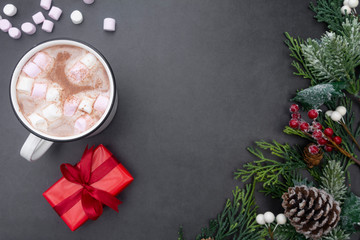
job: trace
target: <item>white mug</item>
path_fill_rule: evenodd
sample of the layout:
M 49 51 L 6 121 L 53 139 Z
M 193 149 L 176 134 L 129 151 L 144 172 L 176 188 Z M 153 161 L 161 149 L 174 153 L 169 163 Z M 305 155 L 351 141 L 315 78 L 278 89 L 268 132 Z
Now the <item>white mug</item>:
M 51 146 L 55 142 L 63 142 L 72 141 L 87 137 L 93 136 L 104 130 L 110 123 L 115 115 L 117 108 L 118 100 L 115 83 L 114 75 L 109 64 L 103 56 L 94 48 L 84 43 L 78 41 L 65 39 L 57 39 L 55 40 L 50 40 L 39 44 L 28 51 L 21 59 L 16 66 L 12 75 L 10 86 L 10 98 L 13 109 L 17 117 L 22 124 L 30 133 L 20 151 L 20 155 L 29 161 L 34 161 L 40 158 Z M 17 81 L 23 67 L 34 54 L 46 48 L 57 45 L 68 45 L 80 47 L 95 55 L 99 61 L 103 64 L 110 82 L 110 103 L 101 118 L 97 122 L 96 124 L 86 131 L 75 135 L 64 137 L 58 137 L 46 134 L 35 129 L 26 119 L 20 111 L 16 95 L 16 87 Z

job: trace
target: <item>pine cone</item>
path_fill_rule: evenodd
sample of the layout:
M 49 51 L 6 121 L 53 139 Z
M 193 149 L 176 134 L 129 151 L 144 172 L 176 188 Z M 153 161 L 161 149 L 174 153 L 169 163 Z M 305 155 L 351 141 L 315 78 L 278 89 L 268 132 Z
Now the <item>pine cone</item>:
M 296 231 L 304 235 L 305 237 L 313 239 L 319 239 L 324 235 L 328 234 L 337 224 L 340 219 L 340 215 L 341 211 L 339 203 L 329 194 L 323 190 L 312 187 L 310 188 L 302 184 L 302 186 L 289 187 L 288 192 L 284 193 L 282 197 L 283 201 L 282 205 L 285 210 L 285 216 L 290 220 L 291 225 L 295 227 Z
M 309 144 L 303 149 L 304 160 L 307 164 L 309 168 L 313 168 L 315 166 L 319 165 L 321 160 L 322 160 L 323 156 L 323 150 L 322 152 L 321 148 L 317 154 L 313 154 L 309 152 L 309 147 L 314 144 Z
M 205 239 L 205 238 L 200 239 L 202 240 L 213 240 L 215 239 L 208 237 L 210 238 Z

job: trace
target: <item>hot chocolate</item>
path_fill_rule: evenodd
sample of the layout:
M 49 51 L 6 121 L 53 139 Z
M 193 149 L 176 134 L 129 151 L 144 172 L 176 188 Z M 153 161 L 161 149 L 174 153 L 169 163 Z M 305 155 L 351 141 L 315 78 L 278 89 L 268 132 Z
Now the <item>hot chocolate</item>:
M 93 54 L 82 48 L 68 45 L 60 45 L 47 48 L 35 54 L 23 67 L 16 84 L 17 94 L 17 99 L 21 113 L 33 127 L 37 130 L 52 136 L 61 137 L 66 137 L 79 134 L 87 130 L 96 124 L 100 119 L 108 107 L 110 96 L 110 82 L 106 71 L 102 63 Z

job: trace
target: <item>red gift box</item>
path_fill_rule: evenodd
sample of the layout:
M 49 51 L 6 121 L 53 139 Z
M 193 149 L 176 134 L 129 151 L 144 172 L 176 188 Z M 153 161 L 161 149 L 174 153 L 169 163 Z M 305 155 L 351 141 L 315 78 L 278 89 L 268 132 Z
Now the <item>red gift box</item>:
M 68 164 L 61 164 L 61 170 L 64 176 L 46 191 L 42 194 L 71 230 L 74 231 L 89 219 L 95 220 L 102 214 L 102 205 L 105 204 L 117 211 L 117 206 L 121 203 L 115 196 L 128 186 L 134 180 L 130 174 L 113 156 L 103 145 L 99 145 L 95 150 L 92 148 L 86 149 L 80 162 L 75 166 Z

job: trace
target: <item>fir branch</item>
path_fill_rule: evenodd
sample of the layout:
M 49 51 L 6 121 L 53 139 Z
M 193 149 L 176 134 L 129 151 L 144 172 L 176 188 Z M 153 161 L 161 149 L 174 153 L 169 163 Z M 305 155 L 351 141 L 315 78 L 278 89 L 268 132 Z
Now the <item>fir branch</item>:
M 306 65 L 304 57 L 302 52 L 301 45 L 304 41 L 300 38 L 295 38 L 291 37 L 289 33 L 285 31 L 285 36 L 286 38 L 285 43 L 288 47 L 290 51 L 290 56 L 295 59 L 291 64 L 297 71 L 298 72 L 294 72 L 294 75 L 303 77 L 303 78 L 312 80 L 311 81 L 312 85 L 316 84 L 316 80 L 314 78 Z
M 291 147 L 287 144 L 283 145 L 278 143 L 275 141 L 272 143 L 268 143 L 264 141 L 256 142 L 257 146 L 265 150 L 269 150 L 272 154 L 285 160 L 285 162 L 282 162 L 275 160 L 270 159 L 264 156 L 262 152 L 258 149 L 254 148 L 248 148 L 248 151 L 254 155 L 259 159 L 253 162 L 245 164 L 242 169 L 238 169 L 235 173 L 235 178 L 237 179 L 241 178 L 241 180 L 245 182 L 252 177 L 254 177 L 255 181 L 263 183 L 263 187 L 265 187 L 276 184 L 281 184 L 280 177 L 293 172 L 297 170 L 306 168 L 306 163 L 303 161 L 301 153 L 298 148 Z
M 183 232 L 183 228 L 184 227 L 180 226 L 178 232 L 178 240 L 184 240 Z
M 315 6 L 315 4 L 311 2 L 309 7 L 312 11 L 316 13 L 315 18 L 316 18 L 318 22 L 323 22 L 327 24 L 329 29 L 337 33 L 341 32 L 342 28 L 342 24 L 345 20 L 346 18 L 347 17 L 342 15 L 340 10 L 343 4 L 343 0 L 317 0 Z
M 345 195 L 347 191 L 347 189 L 345 181 L 345 175 L 340 163 L 335 160 L 331 160 L 333 161 L 328 161 L 328 163 L 323 170 L 323 175 L 321 178 L 321 185 L 322 189 L 323 189 L 334 197 L 334 199 L 342 203 L 345 198 Z
M 255 188 L 255 184 L 249 184 L 242 190 L 237 187 L 233 192 L 233 200 L 228 199 L 226 203 L 223 211 L 214 219 L 209 222 L 209 227 L 203 228 L 201 233 L 196 238 L 196 240 L 199 240 L 203 238 L 212 238 L 215 240 L 223 240 L 227 239 L 231 237 L 234 239 L 251 240 L 262 239 L 262 232 L 259 228 L 259 226 L 256 222 L 256 212 L 257 208 L 255 205 L 254 192 Z
M 328 235 L 323 237 L 322 239 L 325 240 L 346 240 L 350 239 L 350 234 L 346 233 L 344 230 L 339 227 L 337 227 L 333 229 Z
M 274 233 L 275 239 L 280 240 L 306 240 L 305 236 L 297 232 L 296 231 L 294 227 L 291 224 L 287 223 L 283 225 L 279 225 L 275 232 Z
M 308 140 L 313 141 L 313 138 L 307 135 L 302 131 L 298 129 L 294 129 L 288 126 L 287 125 L 283 131 L 285 133 L 289 135 L 294 135 L 299 136 Z

